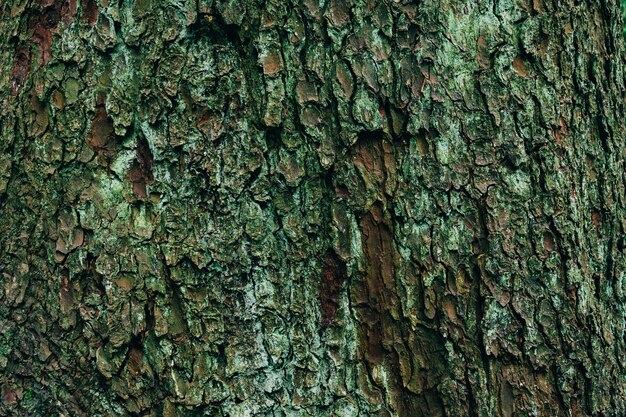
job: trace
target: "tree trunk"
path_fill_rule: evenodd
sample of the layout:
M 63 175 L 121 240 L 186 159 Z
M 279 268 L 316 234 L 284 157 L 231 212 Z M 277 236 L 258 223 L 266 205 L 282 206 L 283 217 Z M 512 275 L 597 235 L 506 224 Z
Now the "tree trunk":
M 1 75 L 0 220 L 0 415 L 61 416 L 626 416 L 626 278 L 625 53 L 619 1 L 529 0 L 329 0 L 325 1 L 181 0 L 17 0 L 0 2 Z

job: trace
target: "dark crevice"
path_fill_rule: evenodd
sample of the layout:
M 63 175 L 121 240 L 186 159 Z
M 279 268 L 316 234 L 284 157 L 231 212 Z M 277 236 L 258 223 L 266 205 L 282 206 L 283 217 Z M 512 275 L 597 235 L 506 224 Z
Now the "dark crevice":
M 489 253 L 489 232 L 487 220 L 488 213 L 486 202 L 481 200 L 476 205 L 479 229 L 479 235 L 476 242 L 475 259 L 472 267 L 474 276 L 471 287 L 472 297 L 475 301 L 476 327 L 476 343 L 480 352 L 482 364 L 487 380 L 487 386 L 491 388 L 490 360 L 484 342 L 483 323 L 485 312 L 486 297 L 483 293 L 482 286 L 482 281 L 485 274 L 484 268 L 485 260 Z
M 466 366 L 464 375 L 465 377 L 465 385 L 467 389 L 468 393 L 469 413 L 469 417 L 479 417 L 478 411 L 480 411 L 475 397 L 476 393 L 474 393 L 473 385 L 470 381 L 469 375 L 470 369 Z
M 476 282 L 472 287 L 472 296 L 475 300 L 476 328 L 476 342 L 481 355 L 482 364 L 487 380 L 487 386 L 491 388 L 490 360 L 484 341 L 483 322 L 485 314 L 485 309 L 486 297 L 482 294 L 481 287 L 481 280 L 482 274 L 481 269 L 478 265 L 474 265 L 474 278 Z
M 558 369 L 556 363 L 552 363 L 551 368 L 550 366 L 551 375 L 554 381 L 553 387 L 559 406 L 559 410 L 566 410 L 570 407 L 566 407 L 565 400 L 561 391 L 559 387 L 560 383 L 558 376 Z
M 282 142 L 281 136 L 282 128 L 278 127 L 269 127 L 265 129 L 266 135 L 265 134 L 266 141 L 266 145 L 269 152 L 280 149 Z

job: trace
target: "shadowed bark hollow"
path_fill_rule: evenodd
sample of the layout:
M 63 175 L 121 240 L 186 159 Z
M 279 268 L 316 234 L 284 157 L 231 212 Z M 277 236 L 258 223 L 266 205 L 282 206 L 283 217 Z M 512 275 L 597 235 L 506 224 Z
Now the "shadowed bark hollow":
M 0 213 L 0 415 L 15 416 L 442 416 L 626 416 L 626 321 L 625 63 L 622 15 L 618 1 L 487 0 L 369 0 L 285 1 L 18 0 L 0 2 Z

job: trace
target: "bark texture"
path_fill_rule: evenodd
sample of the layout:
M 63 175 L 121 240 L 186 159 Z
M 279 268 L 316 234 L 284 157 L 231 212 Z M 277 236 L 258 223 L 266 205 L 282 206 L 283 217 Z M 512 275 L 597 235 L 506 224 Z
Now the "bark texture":
M 626 186 L 625 57 L 620 0 L 264 0 L 0 0 L 0 87 L 2 104 L 0 154 L 0 415 L 65 416 L 626 416 Z

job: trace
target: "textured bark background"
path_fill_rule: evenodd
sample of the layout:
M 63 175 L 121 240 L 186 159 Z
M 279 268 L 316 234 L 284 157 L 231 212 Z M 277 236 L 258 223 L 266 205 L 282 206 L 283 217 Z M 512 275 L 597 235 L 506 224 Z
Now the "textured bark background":
M 626 416 L 626 342 L 625 57 L 620 0 L 299 0 L 6 0 L 0 2 L 0 87 L 2 104 L 0 154 L 0 415 L 46 416 Z

